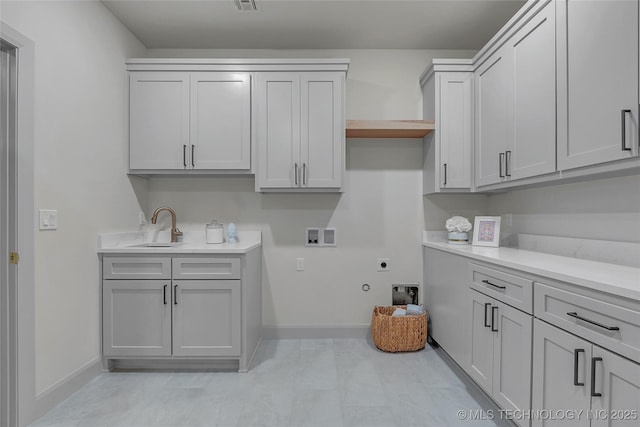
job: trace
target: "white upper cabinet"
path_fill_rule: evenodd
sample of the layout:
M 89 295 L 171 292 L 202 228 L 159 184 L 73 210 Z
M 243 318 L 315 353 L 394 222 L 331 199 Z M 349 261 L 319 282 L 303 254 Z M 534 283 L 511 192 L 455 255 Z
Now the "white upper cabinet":
M 503 47 L 487 59 L 476 71 L 476 113 L 475 152 L 476 156 L 475 181 L 476 186 L 498 183 L 505 179 L 506 156 L 509 134 L 509 107 L 510 85 L 512 77 L 512 69 L 508 59 L 507 49 Z
M 509 149 L 505 154 L 505 173 L 509 179 L 513 180 L 555 172 L 556 168 L 556 56 L 553 48 L 556 39 L 555 10 L 554 3 L 550 2 L 512 37 L 508 42 L 513 73 L 510 112 L 512 116 L 509 122 L 511 126 L 509 140 L 510 144 Z
M 344 117 L 344 72 L 296 72 L 276 73 L 266 72 L 258 74 L 256 87 L 257 111 L 257 146 L 258 158 L 256 191 L 279 191 L 283 190 L 314 191 L 337 191 L 341 189 L 344 164 L 345 122 Z
M 229 170 L 249 170 L 251 166 L 251 82 L 249 73 L 193 72 L 173 72 L 149 71 L 130 73 L 130 169 L 136 171 L 159 172 L 200 170 L 204 171 Z
M 249 170 L 250 166 L 251 137 L 250 133 L 251 109 L 251 98 L 250 75 L 246 73 L 228 73 L 207 72 L 191 74 L 191 92 L 190 161 L 192 169 L 240 169 Z
M 257 76 L 257 95 L 259 104 L 257 113 L 258 151 L 259 165 L 258 174 L 261 187 L 278 188 L 290 188 L 299 186 L 300 150 L 299 136 L 300 132 L 300 77 L 298 73 L 271 73 Z
M 558 25 L 558 122 L 559 126 L 558 167 L 563 170 L 628 158 L 638 154 L 638 95 L 639 73 L 638 65 L 639 45 L 639 6 L 637 0 L 585 1 L 575 0 L 557 0 Z
M 181 170 L 187 167 L 187 147 L 189 143 L 189 73 L 159 72 L 130 73 L 130 170 L 149 170 L 153 169 L 168 170 Z
M 422 82 L 424 106 L 424 120 L 435 120 L 435 130 L 424 138 L 424 175 L 423 194 L 452 191 L 471 191 L 471 165 L 473 134 L 473 73 L 469 70 L 472 64 L 443 64 L 435 61 Z M 439 71 L 445 69 L 451 71 Z
M 476 185 L 481 186 L 556 172 L 556 94 L 555 75 L 556 71 L 555 40 L 555 8 L 553 2 L 547 2 L 545 6 L 523 24 L 496 53 L 488 57 L 476 71 Z

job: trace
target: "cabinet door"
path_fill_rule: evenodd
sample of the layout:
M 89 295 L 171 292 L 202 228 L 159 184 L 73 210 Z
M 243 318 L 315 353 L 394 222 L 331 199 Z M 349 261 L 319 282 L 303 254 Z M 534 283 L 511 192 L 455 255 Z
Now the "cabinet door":
M 587 414 L 590 408 L 590 376 L 591 344 L 564 331 L 539 320 L 535 318 L 534 322 L 533 353 L 533 370 L 532 407 L 534 411 L 546 410 L 550 412 L 571 410 L 584 411 L 581 417 L 572 420 L 568 419 L 544 419 L 535 416 L 532 421 L 534 426 L 579 426 L 588 427 L 590 423 Z
M 301 124 L 300 149 L 302 166 L 301 177 L 301 186 L 311 188 L 340 188 L 342 184 L 345 133 L 344 106 L 344 75 L 340 73 L 302 73 L 301 78 L 301 96 L 300 109 Z
M 592 387 L 595 393 L 602 395 L 592 397 L 592 413 L 595 417 L 592 421 L 592 427 L 603 426 L 637 426 L 640 415 L 640 365 L 601 348 L 593 345 L 593 356 L 596 361 L 594 366 L 596 382 Z M 604 414 L 608 417 L 598 416 L 598 414 Z
M 225 170 L 229 169 L 244 170 L 250 169 L 251 94 L 250 85 L 250 75 L 246 73 L 230 73 L 200 72 L 191 74 L 191 110 L 189 160 L 189 167 L 196 169 L 208 169 Z
M 171 309 L 170 280 L 104 280 L 103 285 L 103 355 L 108 356 L 171 356 Z
M 189 143 L 189 73 L 157 72 L 131 72 L 130 77 L 130 169 L 134 170 L 165 169 L 187 169 L 187 154 Z
M 469 359 L 467 372 L 488 394 L 492 394 L 493 368 L 494 334 L 491 329 L 492 323 L 492 305 L 493 299 L 486 296 L 474 290 L 469 289 L 470 317 L 468 324 L 469 338 L 467 342 L 469 346 L 468 357 Z
M 441 170 L 440 175 L 440 188 L 471 188 L 471 156 L 473 125 L 472 116 L 473 73 L 452 73 L 441 73 L 439 77 L 439 106 L 437 132 L 439 132 L 439 143 L 440 161 L 439 166 Z
M 638 0 L 595 1 L 561 0 L 558 4 L 559 39 L 558 48 L 558 112 L 559 116 L 558 167 L 562 170 L 627 158 L 638 154 Z M 622 113 L 628 109 L 631 113 Z
M 300 75 L 296 73 L 258 73 L 257 78 L 258 120 L 257 129 L 258 159 L 258 188 L 295 188 L 299 186 L 301 169 L 300 154 Z
M 241 308 L 240 303 L 240 280 L 221 280 L 211 281 L 189 280 L 173 280 L 173 355 L 178 356 L 239 356 L 241 352 L 240 337 Z
M 488 58 L 476 72 L 476 130 L 475 135 L 476 153 L 475 184 L 479 186 L 497 183 L 504 180 L 505 154 L 507 150 L 509 131 L 509 100 L 512 76 L 512 68 L 508 61 L 506 46 Z
M 522 312 L 503 303 L 495 301 L 491 311 L 493 319 L 496 323 L 494 329 L 498 329 L 495 333 L 493 355 L 493 387 L 492 396 L 503 409 L 526 411 L 530 409 L 531 401 L 531 366 L 532 334 L 532 316 Z M 529 420 L 514 420 L 520 425 L 529 425 Z
M 545 7 L 516 33 L 509 41 L 509 51 L 513 72 L 513 93 L 510 98 L 512 106 L 509 110 L 514 116 L 509 120 L 511 127 L 510 145 L 506 155 L 505 174 L 512 179 L 519 179 L 554 172 L 556 168 L 556 55 L 553 46 L 555 46 L 555 2 L 549 2 Z

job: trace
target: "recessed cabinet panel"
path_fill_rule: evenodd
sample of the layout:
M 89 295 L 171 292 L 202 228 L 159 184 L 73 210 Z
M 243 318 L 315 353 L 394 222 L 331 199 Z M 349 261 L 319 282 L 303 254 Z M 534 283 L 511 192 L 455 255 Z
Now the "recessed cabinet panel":
M 638 57 L 639 53 L 638 38 L 638 0 L 593 1 L 562 0 L 557 2 L 560 40 L 558 48 L 558 109 L 561 140 L 558 145 L 558 167 L 562 170 L 628 158 L 638 154 Z
M 475 264 L 470 263 L 469 267 L 471 279 L 471 287 L 480 292 L 484 293 L 510 305 L 528 313 L 532 313 L 533 307 L 533 284 L 532 280 Z
M 173 258 L 173 279 L 201 280 L 232 279 L 240 279 L 241 273 L 241 264 L 239 258 L 203 257 L 197 258 Z
M 171 329 L 170 280 L 159 281 L 153 280 L 110 280 L 103 282 L 103 351 L 105 356 L 166 356 L 171 355 Z
M 489 58 L 476 72 L 476 177 L 475 184 L 479 186 L 497 183 L 505 179 L 505 152 L 508 145 L 509 131 L 509 97 L 512 75 L 512 70 L 503 48 Z
M 493 335 L 491 329 L 491 324 L 492 318 L 491 307 L 492 299 L 476 291 L 469 289 L 470 312 L 469 335 L 468 343 L 469 347 L 468 356 L 468 372 L 473 379 L 490 395 L 492 391 L 493 371 Z
M 231 281 L 222 280 L 216 281 L 182 281 L 175 281 L 173 317 L 173 353 L 177 356 L 239 356 L 241 352 L 240 345 L 240 326 L 241 322 L 240 303 L 240 281 L 235 280 Z
M 171 279 L 171 258 L 165 257 L 105 257 L 103 260 L 103 279 Z
M 507 155 L 506 173 L 512 180 L 554 172 L 556 167 L 556 55 L 553 46 L 555 46 L 555 8 L 552 1 L 510 39 L 513 68 L 512 125 L 511 147 Z
M 300 132 L 300 76 L 296 73 L 261 73 L 258 77 L 258 133 L 259 173 L 261 186 L 271 188 L 289 188 L 297 185 L 300 178 L 300 170 L 302 166 L 299 162 L 300 154 L 299 136 Z
M 345 124 L 343 112 L 344 96 L 344 73 L 328 73 L 301 72 L 299 73 L 258 73 L 257 80 L 258 115 L 257 119 L 258 168 L 256 186 L 257 191 L 304 190 L 336 191 L 341 188 L 344 165 L 344 156 Z
M 530 402 L 532 342 L 532 316 L 499 302 L 495 302 L 493 311 L 496 318 L 496 331 L 494 336 L 493 363 L 493 387 L 492 396 L 501 407 L 512 410 L 527 411 L 530 407 Z M 527 420 L 516 420 L 521 425 L 528 425 Z
M 130 73 L 130 121 L 129 125 L 130 133 L 130 169 L 163 169 L 168 170 L 185 169 L 187 164 L 186 149 L 189 144 L 189 73 L 150 72 Z
M 439 128 L 435 130 L 440 132 L 439 138 L 440 158 L 440 187 L 445 188 L 470 188 L 471 182 L 472 115 L 472 73 L 442 73 L 439 80 L 440 84 L 440 97 Z
M 597 414 L 608 414 L 607 419 L 600 417 L 593 420 L 592 427 L 616 426 L 625 427 L 637 427 L 640 414 L 640 365 L 619 356 L 597 346 L 593 346 L 593 356 L 596 362 L 594 366 L 596 383 L 592 388 L 596 394 L 601 394 L 601 396 L 592 397 L 592 411 Z
M 212 73 L 191 73 L 191 134 L 189 151 L 190 161 L 190 167 L 194 169 L 250 169 L 251 94 L 250 85 L 250 75 L 246 73 Z
M 334 187 L 340 187 L 342 180 L 344 140 L 344 118 L 342 114 L 343 94 L 343 76 L 338 74 L 304 73 L 301 79 L 301 138 L 302 186 L 311 188 Z
M 589 386 L 590 376 L 591 344 L 583 340 L 539 320 L 535 318 L 534 322 L 532 409 L 538 411 L 544 409 L 554 413 L 568 410 L 583 411 L 583 416 L 570 421 L 563 419 L 542 419 L 542 417 L 534 417 L 531 424 L 535 427 L 573 426 L 590 427 L 590 421 L 587 415 L 590 408 L 590 391 Z

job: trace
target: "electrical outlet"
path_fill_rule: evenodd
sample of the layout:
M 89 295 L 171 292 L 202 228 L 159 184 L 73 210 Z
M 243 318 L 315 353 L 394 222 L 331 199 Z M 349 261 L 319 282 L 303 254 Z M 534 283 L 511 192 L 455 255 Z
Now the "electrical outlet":
M 513 219 L 513 215 L 509 213 L 504 215 L 504 222 L 506 226 L 512 226 Z
M 377 261 L 377 271 L 390 271 L 390 259 L 388 258 L 378 258 Z
M 304 271 L 304 258 L 296 258 L 296 271 Z

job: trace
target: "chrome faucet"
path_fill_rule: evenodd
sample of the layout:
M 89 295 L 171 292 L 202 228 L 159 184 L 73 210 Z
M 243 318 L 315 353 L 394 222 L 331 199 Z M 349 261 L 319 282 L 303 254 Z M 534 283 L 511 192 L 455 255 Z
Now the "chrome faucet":
M 171 215 L 172 219 L 171 238 L 171 242 L 177 242 L 179 237 L 180 237 L 184 234 L 177 227 L 177 220 L 175 211 L 169 207 L 158 207 L 154 212 L 151 218 L 151 223 L 156 224 L 159 212 L 164 210 L 168 211 Z

